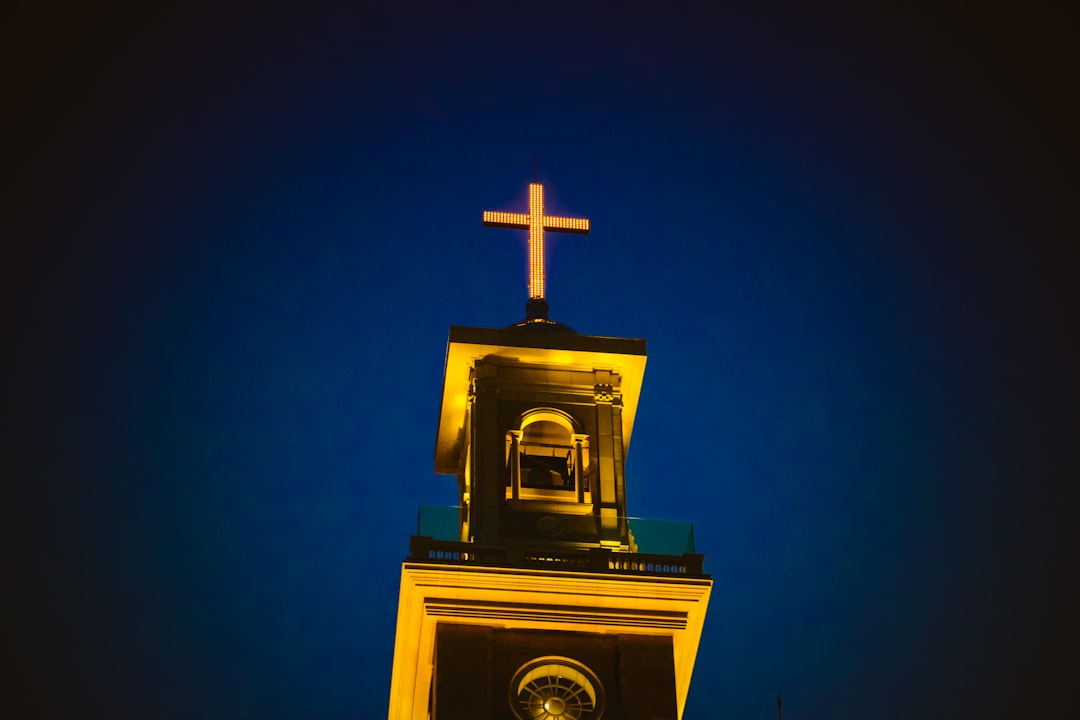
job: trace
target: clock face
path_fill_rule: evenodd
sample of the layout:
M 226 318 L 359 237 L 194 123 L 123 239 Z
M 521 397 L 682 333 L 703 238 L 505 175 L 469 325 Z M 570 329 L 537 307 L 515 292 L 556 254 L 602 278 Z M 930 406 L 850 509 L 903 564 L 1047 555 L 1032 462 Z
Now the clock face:
M 510 704 L 518 718 L 522 720 L 599 720 L 603 711 L 603 689 L 595 674 L 585 666 L 569 658 L 553 656 L 535 658 L 519 668 L 510 685 Z

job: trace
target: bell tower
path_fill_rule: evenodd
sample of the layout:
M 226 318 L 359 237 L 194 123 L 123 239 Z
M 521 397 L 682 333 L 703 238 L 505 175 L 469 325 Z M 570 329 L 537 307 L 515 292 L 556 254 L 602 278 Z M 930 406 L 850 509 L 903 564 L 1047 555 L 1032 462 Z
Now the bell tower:
M 588 234 L 589 220 L 544 215 L 542 184 L 532 183 L 529 213 L 484 212 L 484 226 L 528 229 L 530 250 L 529 293 L 525 319 L 505 329 L 450 328 L 435 454 L 435 472 L 457 476 L 459 503 L 456 508 L 421 508 L 419 525 L 402 571 L 389 716 L 391 720 L 653 720 L 681 718 L 712 583 L 702 571 L 702 556 L 694 553 L 692 525 L 636 519 L 628 516 L 625 465 L 647 358 L 645 340 L 582 335 L 550 319 L 544 291 L 544 230 Z

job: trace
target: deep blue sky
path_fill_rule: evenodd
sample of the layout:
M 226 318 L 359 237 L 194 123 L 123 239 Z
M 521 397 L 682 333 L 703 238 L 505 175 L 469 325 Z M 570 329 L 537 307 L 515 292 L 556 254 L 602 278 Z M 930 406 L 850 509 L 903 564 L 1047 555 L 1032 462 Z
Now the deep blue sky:
M 7 545 L 5 651 L 16 670 L 2 699 L 3 716 L 377 718 L 386 716 L 399 573 L 420 504 L 455 503 L 454 478 L 434 475 L 432 458 L 448 326 L 502 327 L 522 318 L 526 292 L 524 234 L 480 227 L 482 209 L 524 210 L 536 153 L 551 212 L 591 217 L 592 236 L 553 236 L 547 272 L 552 316 L 584 333 L 647 338 L 650 356 L 626 477 L 632 515 L 691 521 L 715 585 L 686 718 L 773 718 L 778 691 L 790 718 L 1012 717 L 1070 708 L 1077 663 L 1077 398 L 1075 56 L 1062 18 L 982 9 L 980 13 L 736 7 L 696 12 L 592 4 L 457 5 L 453 8 L 263 10 L 254 14 L 186 9 L 89 10 L 11 18 L 5 48 L 5 108 L 4 415 Z

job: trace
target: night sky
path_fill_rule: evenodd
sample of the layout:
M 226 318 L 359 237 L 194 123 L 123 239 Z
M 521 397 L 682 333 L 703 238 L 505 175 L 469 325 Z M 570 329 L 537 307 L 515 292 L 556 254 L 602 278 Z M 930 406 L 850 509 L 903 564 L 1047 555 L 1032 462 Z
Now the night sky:
M 591 236 L 549 235 L 548 294 L 553 318 L 587 334 L 647 338 L 650 356 L 626 470 L 631 515 L 692 522 L 714 588 L 685 718 L 775 718 L 778 692 L 788 719 L 1070 716 L 1075 712 L 1078 662 L 1078 339 L 1076 39 L 1064 19 L 1017 8 L 888 12 L 805 3 L 694 12 L 611 3 L 410 4 L 244 12 L 143 6 L 42 11 L 5 20 L 3 335 L 5 683 L 3 717 L 303 718 L 362 719 L 386 717 L 400 569 L 420 504 L 455 504 L 455 478 L 433 474 L 433 452 L 449 326 L 504 327 L 525 316 L 525 233 L 480 227 L 482 210 L 525 211 L 536 155 L 550 213 L 592 218 Z

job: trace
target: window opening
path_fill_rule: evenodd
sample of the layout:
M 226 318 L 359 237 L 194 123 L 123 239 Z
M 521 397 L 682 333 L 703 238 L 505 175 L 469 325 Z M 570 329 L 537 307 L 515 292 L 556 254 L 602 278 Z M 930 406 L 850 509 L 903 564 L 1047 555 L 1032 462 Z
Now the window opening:
M 589 487 L 587 460 L 588 456 L 588 437 L 575 432 L 570 420 L 560 412 L 547 410 L 532 412 L 523 419 L 520 430 L 510 430 L 507 434 L 506 450 L 507 456 L 507 496 L 511 498 L 573 500 L 584 503 Z

